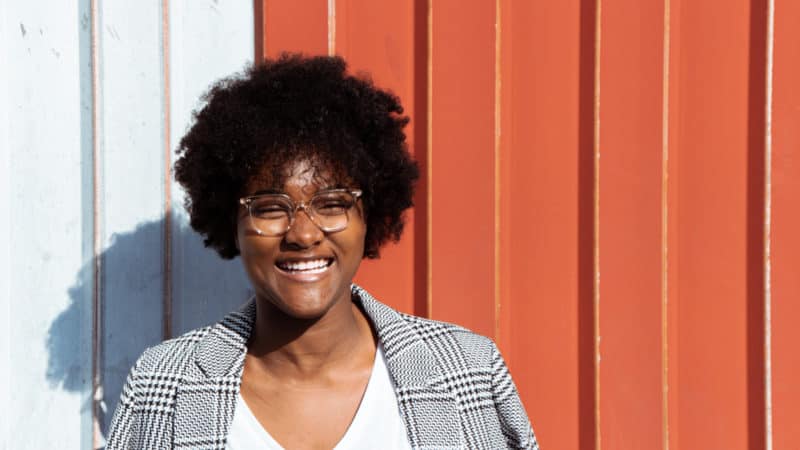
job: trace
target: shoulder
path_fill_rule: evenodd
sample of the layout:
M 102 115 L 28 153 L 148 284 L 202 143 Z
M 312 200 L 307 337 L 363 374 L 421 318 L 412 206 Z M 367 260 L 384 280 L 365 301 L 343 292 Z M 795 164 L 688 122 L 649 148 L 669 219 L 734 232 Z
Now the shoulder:
M 353 293 L 360 302 L 376 328 L 384 346 L 391 347 L 390 353 L 402 352 L 420 342 L 428 349 L 424 354 L 435 357 L 439 364 L 455 370 L 478 368 L 485 368 L 491 365 L 498 348 L 491 339 L 456 324 L 424 318 L 400 312 L 380 302 L 363 288 L 354 284 L 352 288 Z
M 211 325 L 193 330 L 146 349 L 137 360 L 132 371 L 139 375 L 158 373 L 168 373 L 176 375 L 186 374 L 192 365 L 196 347 L 211 330 Z
M 405 322 L 437 356 L 462 357 L 469 366 L 476 367 L 485 367 L 491 365 L 493 356 L 497 352 L 497 348 L 492 339 L 474 332 L 467 328 L 456 324 L 399 313 Z

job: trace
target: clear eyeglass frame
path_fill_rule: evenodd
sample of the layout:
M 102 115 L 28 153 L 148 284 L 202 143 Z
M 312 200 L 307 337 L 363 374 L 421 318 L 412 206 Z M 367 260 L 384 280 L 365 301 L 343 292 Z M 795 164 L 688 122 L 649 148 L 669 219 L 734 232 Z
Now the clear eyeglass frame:
M 344 230 L 349 225 L 349 214 L 363 194 L 363 190 L 353 189 L 328 189 L 316 193 L 306 202 L 296 202 L 286 194 L 260 194 L 243 197 L 239 199 L 239 203 L 247 209 L 252 228 L 260 235 L 267 236 L 281 236 L 285 234 L 291 229 L 299 210 L 303 210 L 313 223 L 321 230 L 327 234 Z M 253 207 L 256 202 L 265 199 L 283 200 L 289 208 L 284 211 L 289 217 L 273 219 L 272 229 L 262 230 L 262 228 L 268 228 L 264 224 L 267 219 L 260 218 L 253 212 Z M 315 205 L 324 197 L 343 193 L 351 197 L 349 203 L 342 213 L 329 215 L 320 213 Z M 285 225 L 281 224 L 282 219 L 286 221 Z M 325 225 L 333 222 L 333 226 Z

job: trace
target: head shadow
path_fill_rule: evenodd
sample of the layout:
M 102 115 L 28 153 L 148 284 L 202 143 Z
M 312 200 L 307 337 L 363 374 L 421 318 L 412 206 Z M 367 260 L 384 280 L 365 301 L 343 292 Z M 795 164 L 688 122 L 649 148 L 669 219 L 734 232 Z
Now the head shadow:
M 95 261 L 89 260 L 82 266 L 68 292 L 70 304 L 50 325 L 46 342 L 48 357 L 46 380 L 51 386 L 74 392 L 85 391 L 93 370 L 82 366 L 81 361 L 91 361 L 98 366 L 101 389 L 95 396 L 100 426 L 106 430 L 116 406 L 128 371 L 145 348 L 158 344 L 166 338 L 180 335 L 189 330 L 211 324 L 243 303 L 253 293 L 239 260 L 223 260 L 212 250 L 205 248 L 201 238 L 187 224 L 184 216 L 176 214 L 170 227 L 169 242 L 165 239 L 167 222 L 164 218 L 139 224 L 133 230 L 114 234 L 100 257 L 99 285 L 95 285 Z M 89 357 L 76 354 L 75 343 L 88 338 L 93 341 L 79 347 L 94 353 Z M 92 322 L 93 305 L 95 297 L 99 302 L 99 322 Z M 169 326 L 165 327 L 165 310 L 171 310 Z M 164 328 L 171 329 L 171 336 L 165 336 Z M 92 295 L 98 286 L 100 295 Z

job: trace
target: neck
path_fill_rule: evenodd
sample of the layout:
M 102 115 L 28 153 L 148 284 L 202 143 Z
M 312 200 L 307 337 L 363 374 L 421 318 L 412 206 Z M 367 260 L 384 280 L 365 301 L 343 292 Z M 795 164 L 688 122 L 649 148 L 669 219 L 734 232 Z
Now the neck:
M 294 378 L 304 378 L 322 374 L 335 367 L 355 363 L 359 355 L 374 354 L 376 341 L 368 321 L 358 307 L 352 302 L 349 297 L 338 301 L 322 317 L 311 319 L 300 319 L 289 316 L 265 299 L 257 298 L 256 318 L 248 347 L 248 356 L 258 365 L 274 374 Z

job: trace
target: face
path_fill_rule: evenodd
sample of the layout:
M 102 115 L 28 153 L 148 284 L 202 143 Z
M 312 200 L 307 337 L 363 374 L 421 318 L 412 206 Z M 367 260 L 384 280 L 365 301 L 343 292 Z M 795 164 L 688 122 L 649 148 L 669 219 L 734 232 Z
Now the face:
M 265 301 L 292 317 L 306 319 L 319 318 L 337 304 L 350 304 L 350 285 L 363 256 L 366 227 L 360 201 L 348 213 L 349 219 L 346 229 L 330 233 L 323 232 L 302 209 L 295 213 L 293 222 L 288 232 L 281 236 L 271 236 L 259 235 L 253 227 L 246 207 L 240 206 L 238 215 L 237 242 L 242 262 L 259 300 Z M 296 161 L 285 168 L 288 175 L 282 189 L 295 203 L 308 202 L 316 192 L 334 187 L 335 183 L 325 177 L 331 172 L 315 173 L 307 161 Z M 272 188 L 265 180 L 255 179 L 246 185 L 246 195 L 253 195 L 260 191 Z

